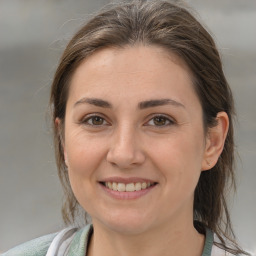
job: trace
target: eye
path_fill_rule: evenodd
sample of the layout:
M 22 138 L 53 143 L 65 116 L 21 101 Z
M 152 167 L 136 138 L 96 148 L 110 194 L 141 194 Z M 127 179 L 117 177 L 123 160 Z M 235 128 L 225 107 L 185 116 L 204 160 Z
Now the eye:
M 155 116 L 148 121 L 146 125 L 151 126 L 157 126 L 159 127 L 171 125 L 175 123 L 174 121 L 167 117 L 163 115 L 159 115 Z
M 86 124 L 84 125 L 95 126 L 99 126 L 106 125 L 108 124 L 106 120 L 103 117 L 95 115 L 94 116 L 90 116 L 82 120 L 81 123 Z

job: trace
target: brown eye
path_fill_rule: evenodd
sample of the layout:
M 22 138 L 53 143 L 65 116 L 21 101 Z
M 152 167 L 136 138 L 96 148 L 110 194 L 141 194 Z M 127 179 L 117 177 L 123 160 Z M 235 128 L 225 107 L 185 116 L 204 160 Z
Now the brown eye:
M 174 124 L 174 121 L 167 117 L 162 115 L 158 115 L 160 116 L 156 116 L 149 120 L 149 122 L 145 125 L 149 126 L 152 126 L 163 127 Z
M 90 117 L 84 120 L 83 123 L 87 125 L 96 126 L 106 125 L 107 123 L 104 118 L 103 118 L 99 116 L 90 116 Z
M 96 116 L 92 118 L 92 121 L 93 125 L 102 125 L 104 121 L 103 118 Z
M 167 121 L 168 122 L 167 118 L 159 116 L 160 117 L 155 117 L 154 116 L 153 121 L 156 126 L 161 126 L 166 125 Z

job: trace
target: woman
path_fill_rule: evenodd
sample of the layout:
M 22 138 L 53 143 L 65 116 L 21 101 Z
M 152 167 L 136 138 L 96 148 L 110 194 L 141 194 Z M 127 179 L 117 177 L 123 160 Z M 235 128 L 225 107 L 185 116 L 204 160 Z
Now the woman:
M 51 95 L 57 163 L 60 177 L 67 199 L 63 209 L 63 216 L 66 223 L 73 223 L 80 207 L 91 216 L 92 224 L 81 229 L 68 228 L 57 234 L 45 236 L 15 248 L 3 255 L 85 255 L 89 256 L 108 255 L 188 255 L 197 256 L 249 254 L 240 249 L 234 239 L 225 196 L 225 190 L 230 183 L 234 185 L 233 156 L 234 147 L 232 118 L 234 113 L 232 94 L 223 73 L 221 61 L 213 40 L 209 34 L 202 26 L 184 7 L 164 1 L 144 1 L 140 0 L 110 6 L 97 15 L 78 31 L 68 45 L 61 59 L 53 81 Z

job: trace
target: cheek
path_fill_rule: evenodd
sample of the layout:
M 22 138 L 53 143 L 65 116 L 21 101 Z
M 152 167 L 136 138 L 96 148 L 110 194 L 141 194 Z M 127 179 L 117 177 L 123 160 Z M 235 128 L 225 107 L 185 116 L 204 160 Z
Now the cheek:
M 89 139 L 83 136 L 73 136 L 66 139 L 66 152 L 68 156 L 68 168 L 69 178 L 72 190 L 75 196 L 79 203 L 85 210 L 89 212 L 92 206 L 90 199 L 95 197 L 94 189 L 94 185 L 97 180 L 97 170 L 102 162 L 103 158 L 103 153 L 104 149 L 100 145 L 95 139 Z
M 174 134 L 167 139 L 160 141 L 154 143 L 154 147 L 151 151 L 150 155 L 154 163 L 161 172 L 163 172 L 163 176 L 168 183 L 175 183 L 175 187 L 183 186 L 189 184 L 195 186 L 198 180 L 199 176 L 201 172 L 201 165 L 203 153 L 203 142 L 202 137 L 199 138 L 193 134 L 188 132 L 186 133 Z
M 69 134 L 67 130 L 66 144 L 65 142 L 65 149 L 68 159 L 69 168 L 74 174 L 83 176 L 84 175 L 89 175 L 93 170 L 97 168 L 97 166 L 100 162 L 102 155 L 104 149 L 102 147 L 103 143 L 99 143 L 99 140 L 96 140 L 95 137 L 89 137 L 84 135 L 82 131 L 70 133 Z
M 98 168 L 99 170 L 104 157 L 104 150 L 102 147 L 104 144 L 93 138 L 88 138 L 81 133 L 66 138 L 66 152 L 68 156 L 68 166 L 69 178 L 72 189 L 75 196 L 84 209 L 89 209 L 90 198 L 93 198 L 93 191 L 95 183 L 97 180 Z

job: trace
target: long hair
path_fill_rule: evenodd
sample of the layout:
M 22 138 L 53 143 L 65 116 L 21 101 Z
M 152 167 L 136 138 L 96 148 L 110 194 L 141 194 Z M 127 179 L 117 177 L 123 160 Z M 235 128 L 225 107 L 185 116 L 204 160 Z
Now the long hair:
M 192 75 L 193 84 L 203 110 L 203 122 L 205 130 L 216 125 L 216 117 L 218 112 L 225 111 L 228 115 L 230 124 L 223 151 L 218 160 L 217 164 L 210 170 L 202 173 L 194 193 L 194 212 L 195 226 L 199 232 L 203 233 L 204 227 L 210 228 L 219 238 L 221 243 L 217 245 L 234 254 L 243 253 L 249 255 L 240 248 L 235 241 L 226 200 L 227 189 L 231 186 L 235 187 L 234 170 L 234 148 L 233 127 L 234 105 L 231 91 L 223 72 L 221 59 L 213 39 L 207 31 L 184 5 L 157 0 L 150 1 L 136 0 L 108 6 L 90 20 L 76 33 L 67 46 L 62 56 L 53 81 L 50 101 L 53 113 L 53 124 L 58 116 L 64 125 L 66 104 L 68 95 L 70 80 L 74 72 L 81 62 L 96 51 L 108 47 L 122 47 L 140 44 L 145 45 L 155 45 L 163 48 L 167 51 L 178 56 L 186 63 Z M 62 144 L 62 133 L 53 125 L 58 173 L 66 195 L 66 201 L 63 207 L 63 218 L 66 223 L 74 221 L 78 207 L 78 203 L 72 192 L 64 160 Z M 226 240 L 230 241 L 232 246 L 226 244 Z

